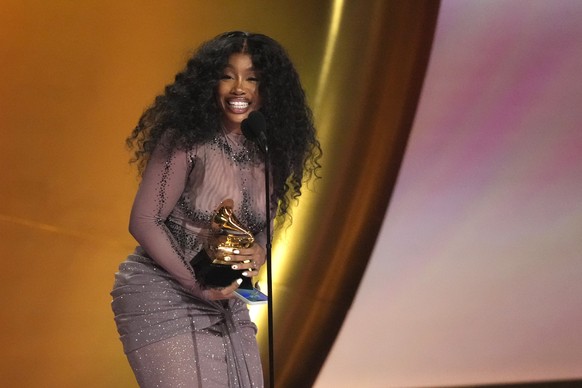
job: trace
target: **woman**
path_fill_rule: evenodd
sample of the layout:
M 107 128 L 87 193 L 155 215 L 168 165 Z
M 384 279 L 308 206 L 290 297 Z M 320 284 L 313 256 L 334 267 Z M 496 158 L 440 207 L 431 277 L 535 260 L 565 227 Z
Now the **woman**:
M 283 48 L 274 40 L 264 35 L 236 31 L 222 34 L 201 46 L 184 69 L 145 112 L 128 140 L 129 145 L 135 147 L 135 157 L 142 179 L 130 216 L 130 231 L 140 245 L 120 266 L 112 293 L 115 318 L 126 355 L 141 387 L 263 387 L 263 380 L 256 338 L 256 327 L 250 320 L 246 304 L 233 297 L 241 278 L 224 287 L 206 287 L 199 282 L 190 261 L 202 250 L 210 235 L 211 218 L 221 203 L 229 200 L 237 217 L 256 237 L 252 246 L 229 252 L 233 269 L 242 271 L 242 276 L 254 277 L 265 261 L 266 228 L 274 220 L 265 220 L 264 156 L 257 146 L 242 135 L 241 123 L 253 111 L 260 111 L 266 119 L 272 181 L 269 203 L 275 214 L 283 219 L 288 212 L 290 201 L 300 196 L 303 180 L 313 177 L 319 167 L 320 147 L 298 75 Z

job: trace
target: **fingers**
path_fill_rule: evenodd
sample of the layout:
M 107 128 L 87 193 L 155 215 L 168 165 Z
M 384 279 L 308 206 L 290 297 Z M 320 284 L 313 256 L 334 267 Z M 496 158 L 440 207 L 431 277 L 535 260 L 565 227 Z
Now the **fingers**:
M 244 263 L 236 264 L 235 264 L 230 267 L 234 270 L 238 270 L 242 271 L 242 275 L 246 277 L 252 277 L 256 276 L 260 273 L 259 272 L 257 268 L 255 268 L 256 264 L 252 262 L 242 262 Z
M 252 256 L 252 252 L 247 249 L 240 248 L 242 249 L 223 247 L 218 247 L 216 255 L 218 257 L 222 257 L 223 261 L 242 262 L 249 261 Z
M 230 295 L 239 287 L 243 280 L 239 278 L 239 279 L 236 280 L 228 286 L 222 289 L 221 292 L 226 296 Z
M 241 253 L 239 249 L 235 248 L 220 246 L 218 246 L 215 251 L 214 254 L 215 258 L 218 258 L 228 262 L 228 261 L 237 261 L 235 255 L 239 255 Z M 234 256 L 234 260 L 233 259 Z
M 242 275 L 246 277 L 253 277 L 258 275 L 259 273 L 259 271 L 258 270 L 253 268 L 242 272 Z
M 222 246 L 218 246 L 216 249 L 221 252 L 225 253 L 226 254 L 240 254 L 240 250 L 237 248 L 228 247 Z
M 243 271 L 242 275 L 246 277 L 251 277 L 259 275 L 259 269 L 263 265 L 253 258 L 244 261 L 232 264 L 231 268 L 234 270 L 239 270 Z
M 224 261 L 232 263 L 232 269 L 237 270 L 242 270 L 247 271 L 248 269 L 249 274 L 245 274 L 245 276 L 255 276 L 260 268 L 265 263 L 265 253 L 263 248 L 255 244 L 249 248 L 242 248 L 218 247 L 217 250 L 218 254 L 222 257 Z
M 213 288 L 204 290 L 206 297 L 211 300 L 217 300 L 230 299 L 235 297 L 233 293 L 239 287 L 243 280 L 239 278 L 228 286 L 221 288 Z

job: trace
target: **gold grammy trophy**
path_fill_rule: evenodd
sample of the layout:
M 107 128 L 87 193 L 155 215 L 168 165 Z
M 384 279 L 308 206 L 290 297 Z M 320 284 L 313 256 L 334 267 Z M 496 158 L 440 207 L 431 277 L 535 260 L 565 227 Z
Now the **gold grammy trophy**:
M 237 279 L 242 278 L 244 283 L 240 287 L 252 288 L 252 283 L 249 277 L 242 276 L 243 270 L 232 270 L 233 262 L 224 260 L 234 251 L 243 248 L 249 248 L 254 242 L 254 238 L 252 234 L 236 217 L 233 210 L 234 204 L 233 200 L 227 199 L 220 204 L 213 216 L 211 223 L 211 236 L 204 248 L 196 256 L 191 262 L 192 267 L 194 268 L 196 277 L 198 281 L 205 288 L 224 287 L 230 284 Z

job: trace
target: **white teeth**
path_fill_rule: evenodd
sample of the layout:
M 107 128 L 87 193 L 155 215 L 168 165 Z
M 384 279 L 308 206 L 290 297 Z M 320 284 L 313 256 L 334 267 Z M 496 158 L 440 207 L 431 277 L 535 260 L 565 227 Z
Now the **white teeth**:
M 248 102 L 242 101 L 231 101 L 227 103 L 235 109 L 244 109 L 248 108 L 249 104 Z

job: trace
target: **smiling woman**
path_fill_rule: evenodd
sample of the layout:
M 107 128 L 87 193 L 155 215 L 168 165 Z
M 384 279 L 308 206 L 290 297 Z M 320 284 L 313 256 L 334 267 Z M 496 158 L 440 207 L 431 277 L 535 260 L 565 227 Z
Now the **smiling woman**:
M 112 293 L 116 324 L 130 364 L 141 387 L 262 387 L 263 381 L 261 362 L 255 336 L 257 328 L 250 319 L 247 307 L 234 294 L 244 277 L 253 278 L 264 263 L 267 236 L 273 220 L 266 218 L 266 204 L 285 218 L 289 199 L 299 197 L 304 171 L 310 176 L 320 167 L 317 160 L 322 153 L 297 74 L 281 45 L 265 35 L 235 31 L 222 34 L 201 46 L 175 80 L 144 114 L 128 140 L 136 149 L 135 158 L 142 170 L 142 181 L 135 199 L 130 219 L 130 231 L 140 245 L 120 266 Z M 218 285 L 209 285 L 201 276 L 198 258 L 205 252 L 212 259 L 228 259 L 219 255 L 214 233 L 217 211 L 226 203 L 255 240 L 229 252 L 228 260 L 241 278 Z M 258 147 L 242 135 L 241 124 L 251 113 L 260 109 L 270 126 L 269 148 L 280 150 L 266 161 Z M 273 171 L 272 195 L 267 197 L 264 189 L 265 161 Z M 289 104 L 260 103 L 263 92 Z M 259 84 L 257 73 L 264 76 Z

